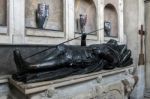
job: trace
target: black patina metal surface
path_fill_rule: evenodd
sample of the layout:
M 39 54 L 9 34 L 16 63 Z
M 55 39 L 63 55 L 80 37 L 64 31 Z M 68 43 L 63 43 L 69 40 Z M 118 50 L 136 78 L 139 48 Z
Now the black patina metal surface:
M 30 63 L 24 60 L 21 55 L 19 50 L 15 50 L 14 53 L 14 58 L 18 71 L 17 73 L 12 76 L 14 80 L 25 82 L 27 83 L 32 82 L 44 81 L 48 80 L 52 80 L 61 78 L 73 75 L 84 74 L 95 72 L 97 72 L 103 69 L 113 69 L 116 67 L 123 67 L 128 66 L 132 64 L 131 52 L 127 47 L 126 45 L 118 45 L 116 40 L 111 40 L 104 44 L 95 44 L 88 46 L 70 46 L 62 44 L 58 46 L 55 48 L 51 48 L 51 52 L 44 58 L 34 63 Z

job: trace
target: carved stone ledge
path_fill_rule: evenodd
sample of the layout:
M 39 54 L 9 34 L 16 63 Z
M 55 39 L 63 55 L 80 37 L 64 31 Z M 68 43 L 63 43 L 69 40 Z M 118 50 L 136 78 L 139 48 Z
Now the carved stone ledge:
M 8 83 L 8 77 L 9 79 L 10 75 L 2 75 L 4 76 L 0 76 L 0 84 Z
M 0 35 L 6 35 L 8 33 L 8 29 L 7 26 L 0 26 Z
M 27 27 L 26 31 L 26 35 L 29 36 L 42 37 L 49 37 L 60 38 L 64 38 L 65 37 L 65 33 L 64 32 L 56 31 L 52 31 L 37 29 L 28 29 Z
M 97 35 L 94 35 L 90 34 L 92 35 L 87 35 L 87 40 L 92 40 L 97 41 L 98 39 Z M 81 36 L 81 34 L 75 34 L 75 37 Z

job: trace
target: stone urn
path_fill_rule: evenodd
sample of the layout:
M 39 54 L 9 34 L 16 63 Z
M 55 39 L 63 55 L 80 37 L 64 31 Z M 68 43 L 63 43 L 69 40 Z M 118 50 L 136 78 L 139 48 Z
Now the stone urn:
M 112 36 L 111 35 L 111 28 L 112 30 L 111 22 L 107 21 L 105 21 L 104 24 L 104 29 L 105 35 L 103 36 L 108 37 Z

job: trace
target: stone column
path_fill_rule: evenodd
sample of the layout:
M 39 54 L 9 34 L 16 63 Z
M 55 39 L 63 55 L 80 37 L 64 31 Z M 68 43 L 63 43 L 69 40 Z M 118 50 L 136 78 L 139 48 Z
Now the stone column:
M 119 3 L 118 8 L 118 16 L 119 24 L 118 22 L 119 26 L 119 31 L 118 29 L 119 36 L 118 34 L 119 38 L 120 43 L 124 43 L 124 26 L 123 13 L 124 9 L 123 11 L 123 4 L 124 6 L 123 0 L 119 0 L 119 1 L 118 5 Z
M 97 29 L 103 29 L 98 31 L 98 35 L 99 39 L 97 39 L 101 42 L 99 43 L 103 43 L 104 41 L 104 29 L 101 28 L 104 28 L 104 0 L 97 0 L 97 10 L 96 8 L 97 14 Z
M 8 19 L 8 23 L 7 21 L 8 25 L 8 31 L 11 43 L 12 43 L 12 36 L 14 32 L 14 7 L 13 3 L 14 5 L 14 0 L 7 0 L 8 4 L 8 8 L 7 6 L 8 10 L 7 9 L 8 13 L 8 17 L 7 15 Z
M 63 26 L 65 26 L 66 40 L 68 40 L 74 38 L 74 4 L 75 0 L 64 0 L 65 6 L 64 5 L 65 10 L 64 8 L 65 16 L 65 25 Z M 71 43 L 73 42 L 69 42 L 69 44 Z
M 24 43 L 25 29 L 25 0 L 14 0 L 14 5 L 13 3 L 14 9 L 14 18 L 11 20 L 14 20 L 14 31 L 12 35 L 12 43 L 15 44 L 23 44 Z
M 148 0 L 144 0 L 146 1 L 145 4 L 145 24 L 146 28 L 145 26 L 146 32 L 146 36 L 145 34 L 146 38 L 145 36 L 146 41 L 145 39 L 146 45 L 145 46 L 146 52 L 145 56 L 146 54 L 146 60 L 145 75 L 145 80 L 146 84 L 145 88 L 146 86 L 145 90 L 146 88 L 145 94 L 146 98 L 144 99 L 149 99 L 150 97 L 150 1 Z
M 133 98 L 134 96 L 134 99 L 143 99 L 144 98 L 145 84 L 145 65 L 138 65 L 136 72 L 136 76 L 137 75 L 139 79 L 137 84 L 132 95 Z M 138 25 L 137 23 L 138 27 L 138 31 L 139 30 L 141 30 L 141 26 L 142 24 L 145 28 L 144 19 L 144 1 L 142 0 L 138 0 L 138 17 L 137 15 L 138 21 Z M 137 30 L 137 42 L 136 40 L 137 46 L 137 57 L 139 60 L 140 48 L 140 35 L 139 35 Z

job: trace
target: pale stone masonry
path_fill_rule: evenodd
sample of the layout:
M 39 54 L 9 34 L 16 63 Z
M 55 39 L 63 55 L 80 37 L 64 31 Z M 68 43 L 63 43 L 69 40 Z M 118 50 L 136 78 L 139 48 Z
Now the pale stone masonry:
M 0 18 L 0 22 L 3 23 L 3 19 L 7 20 L 7 25 L 5 26 L 0 26 L 0 48 L 2 44 L 3 45 L 6 45 L 11 44 L 12 46 L 16 44 L 22 45 L 26 44 L 31 46 L 33 45 L 37 45 L 41 46 L 45 45 L 58 44 L 64 41 L 71 39 L 80 35 L 81 34 L 75 34 L 75 17 L 76 1 L 74 0 L 55 0 L 55 2 L 59 2 L 61 1 L 61 6 L 57 8 L 58 13 L 61 12 L 61 14 L 59 15 L 58 20 L 52 19 L 56 24 L 57 22 L 56 27 L 61 27 L 59 28 L 63 30 L 62 31 L 58 31 L 42 30 L 36 29 L 26 28 L 26 20 L 27 16 L 29 18 L 26 13 L 27 9 L 26 10 L 27 4 L 27 0 L 1 0 L 0 2 L 8 1 L 7 2 L 5 8 L 4 5 L 0 9 L 0 13 L 3 13 L 0 17 L 6 15 L 8 16 L 6 17 Z M 105 18 L 104 13 L 105 15 L 104 9 L 107 4 L 112 4 L 115 8 L 117 13 L 118 19 L 118 38 L 114 38 L 120 43 L 127 43 L 128 47 L 132 50 L 132 55 L 134 59 L 134 67 L 135 69 L 138 65 L 138 58 L 140 43 L 139 44 L 140 39 L 138 34 L 138 30 L 139 30 L 141 25 L 143 24 L 145 29 L 144 8 L 144 0 L 93 0 L 93 3 L 95 7 L 95 12 L 93 16 L 96 16 L 96 22 L 94 28 L 99 29 L 104 28 L 104 20 Z M 104 37 L 104 30 L 102 30 L 95 33 L 98 35 L 89 35 L 87 38 L 87 44 L 96 44 L 103 43 L 112 38 L 110 37 Z M 0 79 L 0 81 L 6 81 L 1 83 L 0 86 L 0 94 L 7 93 L 3 95 L 6 95 L 8 94 L 9 89 L 7 85 L 7 79 L 2 78 L 4 79 Z M 146 30 L 149 31 L 149 4 L 146 4 Z M 149 62 L 147 62 L 146 69 L 146 84 L 148 88 L 150 87 L 149 82 Z M 80 39 L 78 39 L 68 43 L 66 44 L 79 45 L 80 43 Z M 132 96 L 133 99 L 137 99 L 133 96 L 137 95 L 136 96 L 140 95 L 136 89 L 134 93 Z M 5 67 L 5 69 L 11 69 L 1 65 L 0 69 L 3 69 Z M 113 77 L 108 78 L 112 80 L 114 79 L 112 78 L 117 78 L 117 76 L 113 76 Z M 149 59 L 148 51 L 147 53 L 147 60 L 150 60 Z M 147 38 L 147 45 L 148 47 L 149 45 L 149 41 Z M 3 99 L 7 98 L 6 96 L 2 96 Z M 147 52 L 148 50 L 149 52 L 149 48 L 147 47 Z M 7 57 L 3 55 L 2 55 L 1 57 Z M 39 0 L 42 1 L 48 1 L 46 0 Z M 109 80 L 104 80 L 104 82 L 108 81 Z M 146 37 L 149 37 L 148 33 Z M 121 80 L 122 76 L 119 76 Z M 8 89 L 6 90 L 2 91 L 4 90 L 2 89 Z M 142 88 L 144 87 L 141 84 Z M 89 1 L 91 0 L 87 0 L 85 1 Z M 28 6 L 31 7 L 32 10 L 32 6 Z M 59 18 L 63 18 L 60 20 Z M 143 72 L 140 74 L 144 74 Z M 32 19 L 34 16 L 33 14 Z M 124 72 L 123 75 L 125 75 Z M 39 94 L 36 95 L 39 96 Z

